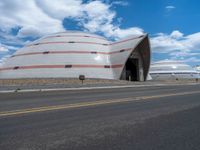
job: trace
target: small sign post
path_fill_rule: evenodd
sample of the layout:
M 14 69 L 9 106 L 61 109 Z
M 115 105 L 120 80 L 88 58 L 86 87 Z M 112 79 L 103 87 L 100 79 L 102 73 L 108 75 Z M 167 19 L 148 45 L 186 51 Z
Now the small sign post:
M 83 81 L 82 82 L 82 85 L 84 80 L 85 80 L 85 76 L 83 75 L 79 75 L 79 80 Z

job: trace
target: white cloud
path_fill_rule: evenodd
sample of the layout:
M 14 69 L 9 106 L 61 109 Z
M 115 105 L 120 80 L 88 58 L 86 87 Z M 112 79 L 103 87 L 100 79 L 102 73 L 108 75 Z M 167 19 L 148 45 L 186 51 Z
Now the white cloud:
M 174 6 L 170 5 L 165 7 L 167 10 L 171 10 L 177 8 Z
M 184 36 L 184 34 L 179 31 L 176 30 L 169 34 L 160 33 L 155 36 L 151 38 L 151 42 L 152 50 L 154 53 L 165 53 L 169 55 L 170 57 L 170 59 L 177 60 L 182 60 L 185 62 L 199 62 L 198 56 L 199 58 L 200 56 L 200 32 Z
M 173 34 L 168 35 L 163 33 L 159 33 L 158 35 L 151 38 L 151 43 L 152 49 L 154 52 L 163 53 L 167 53 L 171 51 L 180 50 L 187 50 L 184 48 L 186 48 L 184 44 L 185 43 L 183 43 L 173 36 Z
M 8 48 L 4 45 L 0 43 L 0 53 L 1 53 L 4 52 L 2 53 L 8 52 Z
M 151 38 L 151 42 L 152 48 L 154 51 L 155 52 L 161 53 L 165 53 L 173 51 L 178 51 L 176 50 L 183 51 L 192 51 L 190 50 L 200 51 L 200 32 L 185 36 L 184 35 L 184 34 L 179 31 L 174 31 L 170 34 L 168 34 L 160 33 L 155 36 Z
M 96 32 L 101 31 L 101 26 L 106 25 L 112 25 L 112 22 L 115 17 L 116 17 L 116 13 L 114 11 L 110 10 L 110 5 L 105 4 L 99 1 L 93 1 L 85 5 L 84 9 L 85 15 L 84 19 L 81 20 L 83 20 L 82 23 L 85 29 L 86 29 L 92 32 Z
M 123 38 L 127 32 L 129 34 L 139 33 L 141 29 L 133 27 L 125 29 L 121 29 L 119 25 L 113 23 L 116 16 L 116 12 L 111 9 L 112 5 L 122 5 L 124 6 L 129 4 L 125 1 L 116 1 L 110 4 L 102 1 L 90 1 L 84 4 L 83 0 L 61 0 L 57 1 L 43 0 L 30 0 L 26 1 L 20 0 L 5 0 L 7 1 L 0 0 L 0 28 L 7 30 L 16 27 L 21 27 L 18 34 L 18 37 L 25 37 L 30 36 L 37 37 L 51 33 L 62 31 L 65 29 L 62 25 L 62 22 L 64 18 L 74 19 L 80 22 L 79 24 L 86 30 L 93 32 L 101 32 L 107 36 L 107 37 L 120 38 L 123 36 L 119 33 L 124 33 Z M 109 31 L 109 33 L 106 32 Z
M 117 5 L 124 6 L 128 6 L 130 4 L 126 1 L 116 1 L 112 2 L 112 5 Z
M 180 57 L 184 58 L 187 57 L 196 56 L 200 56 L 200 53 L 191 52 L 183 51 L 174 51 L 176 52 L 172 52 L 168 55 L 172 56 L 172 59 L 174 57 L 175 58 Z
M 184 42 L 188 49 L 199 51 L 200 51 L 200 32 L 199 32 L 186 36 Z
M 165 16 L 170 16 L 171 14 L 176 8 L 175 6 L 169 5 L 170 6 L 166 6 L 165 9 Z
M 170 35 L 171 37 L 177 39 L 182 38 L 184 34 L 177 30 L 173 31 Z
M 125 38 L 125 37 L 133 35 L 138 35 L 136 36 L 140 35 L 144 34 L 144 33 L 143 29 L 135 27 L 124 29 L 120 29 L 122 28 L 111 26 L 113 27 L 105 26 L 101 29 L 108 35 L 106 36 L 115 35 L 115 37 L 121 38 Z
M 16 36 L 9 33 L 11 31 L 3 31 L 1 32 L 0 30 L 0 37 L 1 43 L 5 43 L 3 44 L 5 45 L 10 48 L 8 49 L 11 50 L 9 49 L 13 50 L 18 49 L 16 48 L 22 46 L 28 43 L 29 42 L 31 41 L 21 39 Z M 12 46 L 13 45 L 15 46 Z M 17 47 L 16 46 L 17 44 Z
M 177 7 L 170 5 L 165 7 L 167 9 L 175 9 Z
M 200 53 L 196 53 L 191 51 L 192 52 L 178 51 L 174 51 L 176 52 L 172 52 L 169 54 L 170 58 L 170 59 L 177 60 L 182 60 L 184 62 L 197 62 L 197 60 L 200 60 L 199 57 L 200 57 Z
M 0 55 L 2 53 L 6 53 L 10 51 L 8 50 L 14 50 L 14 51 L 18 49 L 20 47 L 14 46 L 9 46 L 11 45 L 2 44 L 0 41 Z
M 5 61 L 12 55 L 5 55 L 4 57 L 0 59 L 0 68 L 5 62 Z
M 0 18 L 1 22 L 0 23 L 0 27 L 6 30 L 9 30 L 14 27 L 19 26 L 21 27 L 20 31 L 18 35 L 19 37 L 23 37 L 28 35 L 33 36 L 39 36 L 50 33 L 59 31 L 63 29 L 61 21 L 50 17 L 41 10 L 36 4 L 34 0 L 23 1 L 21 0 L 7 0 L 5 1 L 1 1 L 0 10 Z
M 79 17 L 83 16 L 83 9 L 85 9 L 81 6 L 85 6 L 84 5 L 81 0 L 59 0 L 55 1 L 45 0 L 35 0 L 35 1 L 37 5 L 44 13 L 49 15 L 50 17 L 61 20 L 68 17 Z
M 124 29 L 120 28 L 120 26 L 115 24 L 113 24 L 113 21 L 116 16 L 116 12 L 111 10 L 111 5 L 106 4 L 99 1 L 94 1 L 86 5 L 85 10 L 88 17 L 88 19 L 85 23 L 84 21 L 83 24 L 84 28 L 91 32 L 101 32 L 107 37 L 109 37 L 117 39 L 123 38 L 132 35 L 139 35 L 144 34 L 143 30 L 141 28 L 137 27 L 132 27 Z M 121 3 L 121 1 L 116 1 L 117 3 Z
M 190 57 L 188 58 L 183 60 L 183 62 L 188 63 L 200 63 L 200 59 L 196 57 Z

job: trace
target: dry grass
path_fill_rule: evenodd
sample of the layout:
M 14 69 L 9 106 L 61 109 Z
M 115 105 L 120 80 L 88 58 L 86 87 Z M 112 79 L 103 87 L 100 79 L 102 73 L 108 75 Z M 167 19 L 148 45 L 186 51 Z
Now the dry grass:
M 60 78 L 58 79 L 50 78 L 48 79 L 0 79 L 0 86 L 15 86 L 32 85 L 69 85 L 79 85 L 83 83 L 78 79 L 70 79 Z M 112 80 L 94 79 L 87 79 L 85 80 L 84 81 L 84 85 L 88 85 L 103 84 L 108 84 L 113 85 L 118 84 L 122 85 L 131 84 L 141 84 L 158 83 L 162 83 L 171 84 L 178 83 L 182 84 L 187 83 L 193 83 L 197 82 L 196 79 L 191 79 L 167 80 L 153 81 L 153 80 L 145 82 L 131 82 L 120 80 Z M 199 80 L 198 82 L 200 82 Z
M 59 78 L 61 79 L 56 79 L 50 78 L 52 79 L 1 79 L 0 81 L 0 85 L 41 85 L 58 84 L 82 84 L 82 82 L 78 79 L 65 79 Z M 93 79 L 86 79 L 85 81 L 84 79 L 84 84 L 100 84 L 105 83 L 110 84 L 108 83 L 113 84 L 111 83 L 125 84 L 127 81 L 110 80 Z

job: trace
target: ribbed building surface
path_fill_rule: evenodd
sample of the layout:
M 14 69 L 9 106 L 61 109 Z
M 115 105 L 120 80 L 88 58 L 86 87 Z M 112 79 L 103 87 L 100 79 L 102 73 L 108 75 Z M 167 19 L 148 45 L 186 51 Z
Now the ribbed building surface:
M 199 75 L 197 71 L 190 66 L 184 63 L 177 61 L 166 60 L 164 61 L 159 61 L 155 63 L 151 64 L 150 70 L 150 74 L 151 76 L 154 80 L 167 79 L 188 79 L 199 78 Z
M 111 42 L 100 36 L 82 32 L 64 32 L 47 36 L 33 42 L 20 49 L 3 64 L 0 69 L 0 79 L 17 78 L 77 78 L 81 75 L 83 75 L 87 78 L 106 79 L 142 80 L 146 80 L 150 64 L 150 47 L 149 43 L 148 36 L 146 35 L 135 37 L 130 37 L 126 39 L 119 41 L 115 42 Z

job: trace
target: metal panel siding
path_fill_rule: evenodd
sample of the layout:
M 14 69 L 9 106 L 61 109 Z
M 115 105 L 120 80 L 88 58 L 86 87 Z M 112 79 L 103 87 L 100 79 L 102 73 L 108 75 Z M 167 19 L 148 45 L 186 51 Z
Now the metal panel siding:
M 55 68 L 51 69 L 38 69 L 16 70 L 10 70 L 3 72 L 1 72 L 1 77 L 4 76 L 4 78 L 59 78 L 57 77 L 64 78 L 78 78 L 80 74 L 81 75 L 85 75 L 86 78 L 92 78 L 113 79 L 113 75 L 111 69 L 97 68 L 86 68 L 88 69 L 82 68 L 64 68 L 56 69 L 58 68 Z
M 66 64 L 89 64 L 106 65 L 110 65 L 109 57 L 108 55 L 90 54 L 51 54 L 41 54 L 37 55 L 31 55 L 16 57 L 10 58 L 10 62 L 9 60 L 5 65 L 5 67 L 19 66 L 32 65 L 46 64 L 46 65 L 50 64 L 52 65 L 61 64 L 65 65 Z
M 50 35 L 33 42 L 19 50 L 14 54 L 15 56 L 8 59 L 7 60 L 0 70 L 0 78 L 58 78 L 62 77 L 71 78 L 77 78 L 81 74 L 85 75 L 87 79 L 88 78 L 115 79 L 119 79 L 124 65 L 127 59 L 136 46 L 145 38 L 143 37 L 135 38 L 131 38 L 119 41 L 114 43 L 107 41 L 103 38 L 95 35 L 81 32 L 64 32 L 66 33 L 61 33 Z M 65 65 L 72 65 L 72 68 L 64 68 Z M 67 42 L 72 41 L 76 43 L 61 43 L 63 42 Z M 57 52 L 71 52 L 69 53 L 55 53 Z M 42 43 L 38 45 L 32 45 L 36 43 Z M 46 65 L 50 67 L 48 68 L 42 67 Z M 59 35 L 64 37 L 55 37 Z M 58 68 L 52 66 L 57 65 Z M 103 54 L 98 54 L 99 51 Z M 101 45 L 101 43 L 105 44 L 107 45 Z M 25 54 L 30 53 L 29 56 Z M 47 52 L 44 55 L 43 52 Z M 16 69 L 12 68 L 16 67 Z

